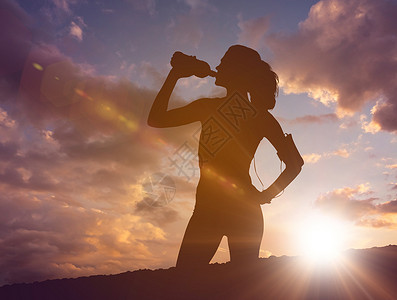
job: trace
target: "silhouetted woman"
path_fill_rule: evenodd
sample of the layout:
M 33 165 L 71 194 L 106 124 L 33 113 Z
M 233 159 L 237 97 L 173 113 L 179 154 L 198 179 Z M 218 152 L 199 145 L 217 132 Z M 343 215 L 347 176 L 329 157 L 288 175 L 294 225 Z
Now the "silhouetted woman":
M 148 125 L 160 128 L 178 126 L 198 121 L 202 124 L 198 153 L 200 169 L 200 179 L 197 187 L 195 208 L 186 230 L 181 246 L 177 262 L 177 268 L 189 268 L 207 265 L 215 253 L 223 236 L 227 236 L 232 262 L 245 264 L 254 261 L 258 258 L 263 232 L 263 218 L 260 204 L 268 203 L 288 185 L 300 172 L 303 161 L 295 147 L 288 142 L 278 122 L 269 112 L 275 105 L 275 99 L 278 89 L 278 78 L 267 63 L 261 60 L 260 55 L 253 49 L 239 45 L 230 46 L 217 68 L 215 84 L 226 88 L 228 94 L 223 98 L 211 98 L 199 99 L 183 107 L 168 110 L 169 98 L 179 78 L 195 75 L 202 77 L 212 74 L 209 68 L 199 70 L 193 59 L 182 64 L 175 63 L 180 53 L 175 53 L 171 61 L 172 68 L 154 102 L 149 115 Z M 287 166 L 280 175 L 268 188 L 261 192 L 252 185 L 249 173 L 250 164 L 259 144 L 265 136 L 278 152 L 279 156 Z

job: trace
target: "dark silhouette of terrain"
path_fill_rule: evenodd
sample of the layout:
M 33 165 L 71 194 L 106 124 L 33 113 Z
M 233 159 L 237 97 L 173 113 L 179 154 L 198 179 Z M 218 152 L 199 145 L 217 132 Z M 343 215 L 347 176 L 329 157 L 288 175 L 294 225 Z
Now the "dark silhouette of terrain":
M 175 268 L 154 270 L 141 270 L 113 275 L 102 275 L 69 279 L 48 280 L 43 282 L 7 285 L 0 288 L 0 299 L 55 299 L 59 300 L 66 299 L 322 299 L 397 299 L 397 245 L 360 250 L 349 250 L 343 253 L 343 258 L 337 263 L 330 265 L 311 265 L 300 257 L 272 257 L 264 259 L 260 259 L 258 263 L 249 267 L 236 266 L 229 263 L 223 264 L 215 264 L 204 267 L 200 272 L 189 272 L 181 271 Z

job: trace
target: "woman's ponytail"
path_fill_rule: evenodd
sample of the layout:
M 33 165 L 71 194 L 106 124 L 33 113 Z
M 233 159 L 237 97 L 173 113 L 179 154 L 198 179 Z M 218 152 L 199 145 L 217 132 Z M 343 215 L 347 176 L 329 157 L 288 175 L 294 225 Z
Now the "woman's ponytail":
M 251 101 L 259 107 L 269 110 L 274 108 L 276 103 L 276 99 L 275 99 L 278 94 L 278 85 L 279 81 L 278 76 L 271 68 L 269 64 L 262 60 L 257 62 L 252 73 L 252 77 L 250 81 L 250 85 L 249 90 L 251 97 Z

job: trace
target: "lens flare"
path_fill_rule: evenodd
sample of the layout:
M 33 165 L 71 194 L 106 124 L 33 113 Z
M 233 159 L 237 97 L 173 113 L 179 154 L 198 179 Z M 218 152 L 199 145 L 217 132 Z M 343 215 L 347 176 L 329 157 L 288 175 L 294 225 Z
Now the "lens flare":
M 38 70 L 41 71 L 43 71 L 44 68 L 39 64 L 37 63 L 32 63 L 33 67 Z
M 78 88 L 74 88 L 75 93 L 80 96 L 91 101 L 95 100 L 84 91 Z
M 342 222 L 325 216 L 313 216 L 315 217 L 308 218 L 301 228 L 300 240 L 302 253 L 310 262 L 319 263 L 327 263 L 334 262 L 338 259 L 340 254 L 343 249 L 343 245 L 346 238 L 346 228 Z

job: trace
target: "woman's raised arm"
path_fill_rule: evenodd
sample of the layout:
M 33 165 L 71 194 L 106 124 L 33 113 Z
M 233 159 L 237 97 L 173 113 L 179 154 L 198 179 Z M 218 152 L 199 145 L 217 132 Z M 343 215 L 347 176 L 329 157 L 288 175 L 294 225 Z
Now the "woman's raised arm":
M 197 100 L 183 107 L 170 110 L 168 108 L 169 101 L 171 94 L 174 89 L 177 82 L 180 78 L 189 77 L 193 75 L 204 77 L 209 75 L 211 71 L 209 67 L 205 62 L 196 60 L 195 58 L 187 56 L 176 51 L 171 60 L 171 65 L 181 55 L 188 58 L 187 63 L 174 67 L 170 71 L 162 87 L 156 97 L 153 104 L 148 117 L 148 125 L 154 127 L 160 128 L 167 127 L 173 127 L 183 125 L 197 121 L 199 121 L 203 107 L 201 101 Z M 205 68 L 203 69 L 203 62 Z
M 179 79 L 173 69 L 171 69 L 164 83 L 156 97 L 149 113 L 148 120 L 148 125 L 154 127 L 167 127 L 167 120 L 168 118 L 167 113 L 169 101 L 171 94 L 174 89 L 178 79 Z

